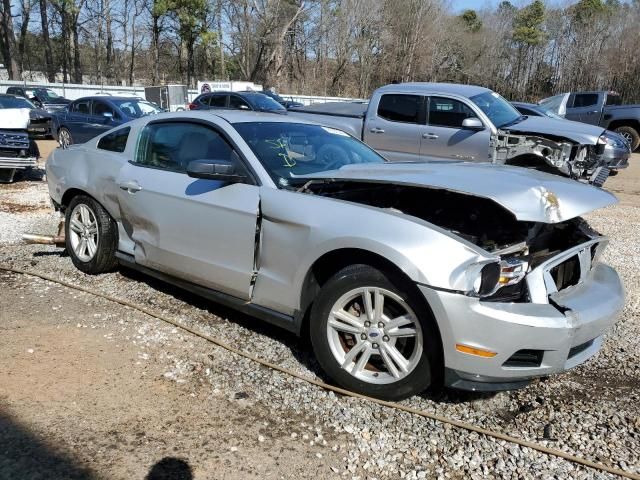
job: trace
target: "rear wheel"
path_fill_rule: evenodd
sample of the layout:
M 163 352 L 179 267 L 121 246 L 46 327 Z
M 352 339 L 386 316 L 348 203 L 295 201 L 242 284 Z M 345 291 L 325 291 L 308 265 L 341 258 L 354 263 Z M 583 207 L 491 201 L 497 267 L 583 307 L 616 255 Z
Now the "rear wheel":
M 622 126 L 615 129 L 615 132 L 619 134 L 625 138 L 629 144 L 632 152 L 636 150 L 640 144 L 640 135 L 636 129 L 632 127 L 628 126 Z
M 432 384 L 432 369 L 438 365 L 439 349 L 438 337 L 431 315 L 418 299 L 394 285 L 382 272 L 367 265 L 353 265 L 341 270 L 324 285 L 312 308 L 310 332 L 314 351 L 319 363 L 331 378 L 345 388 L 366 395 L 389 400 L 399 400 L 421 392 Z
M 73 198 L 66 210 L 65 223 L 65 234 L 66 248 L 75 266 L 84 273 L 95 274 L 106 272 L 115 268 L 117 264 L 115 253 L 117 248 L 118 238 L 117 226 L 115 222 L 101 205 L 91 197 L 80 195 Z
M 64 148 L 68 147 L 68 146 L 73 144 L 73 139 L 70 132 L 67 128 L 63 127 L 61 127 L 58 132 L 58 136 L 59 144 Z

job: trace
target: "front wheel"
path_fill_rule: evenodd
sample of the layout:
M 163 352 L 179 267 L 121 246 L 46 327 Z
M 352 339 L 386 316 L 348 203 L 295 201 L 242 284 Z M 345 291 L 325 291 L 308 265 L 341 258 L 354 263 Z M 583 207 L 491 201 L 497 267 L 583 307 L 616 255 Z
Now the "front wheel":
M 340 385 L 355 392 L 387 400 L 399 400 L 421 392 L 432 384 L 432 369 L 438 365 L 439 340 L 431 315 L 420 301 L 412 295 L 399 289 L 382 272 L 367 265 L 354 265 L 341 270 L 324 285 L 312 308 L 310 331 L 313 348 L 318 361 L 327 374 Z
M 632 152 L 636 150 L 640 144 L 640 134 L 635 128 L 628 126 L 622 126 L 615 129 L 615 132 L 619 134 L 625 138 L 629 144 Z
M 101 205 L 91 197 L 80 195 L 73 198 L 66 210 L 65 221 L 65 236 L 66 248 L 76 268 L 86 273 L 95 274 L 106 272 L 116 268 L 117 260 L 115 256 L 118 240 L 117 226 L 115 222 Z

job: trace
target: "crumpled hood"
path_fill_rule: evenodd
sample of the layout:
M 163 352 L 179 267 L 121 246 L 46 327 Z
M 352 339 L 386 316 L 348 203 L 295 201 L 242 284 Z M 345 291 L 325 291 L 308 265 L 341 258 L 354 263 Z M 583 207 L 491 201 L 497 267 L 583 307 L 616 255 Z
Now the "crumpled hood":
M 545 135 L 549 135 L 567 138 L 580 144 L 591 145 L 595 145 L 599 136 L 604 132 L 604 128 L 579 122 L 538 116 L 528 116 L 527 118 L 513 125 L 500 129 L 504 131 Z
M 472 163 L 400 163 L 389 162 L 382 164 L 357 164 L 345 166 L 339 169 L 301 176 L 295 178 L 366 181 L 442 189 L 486 198 L 494 201 L 512 213 L 518 220 L 548 223 L 558 223 L 616 203 L 617 199 L 614 195 L 604 190 L 566 178 L 525 168 Z

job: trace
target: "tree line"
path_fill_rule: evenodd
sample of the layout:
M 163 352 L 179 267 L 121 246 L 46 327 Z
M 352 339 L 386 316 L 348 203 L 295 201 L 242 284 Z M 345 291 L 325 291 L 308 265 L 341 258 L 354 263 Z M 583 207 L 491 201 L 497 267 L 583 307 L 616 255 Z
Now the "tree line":
M 518 7 L 506 0 L 495 8 L 454 12 L 445 0 L 13 0 L 0 0 L 0 49 L 9 79 L 30 79 L 34 71 L 44 72 L 49 81 L 106 84 L 138 84 L 185 83 L 193 87 L 199 79 L 249 80 L 289 93 L 365 97 L 376 87 L 394 81 L 443 81 L 486 85 L 511 99 L 534 100 L 560 92 L 582 89 L 613 89 L 621 93 L 627 101 L 640 101 L 640 33 L 640 0 L 582 0 L 564 7 L 549 7 L 539 0 Z

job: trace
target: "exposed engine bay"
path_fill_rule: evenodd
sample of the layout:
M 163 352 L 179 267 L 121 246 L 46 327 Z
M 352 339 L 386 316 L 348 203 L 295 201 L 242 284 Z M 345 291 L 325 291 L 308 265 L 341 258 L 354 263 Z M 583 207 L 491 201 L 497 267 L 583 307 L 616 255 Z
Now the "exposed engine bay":
M 416 217 L 445 229 L 458 236 L 507 261 L 516 260 L 527 265 L 527 272 L 535 268 L 547 260 L 569 249 L 599 237 L 599 233 L 594 230 L 580 217 L 554 224 L 518 221 L 513 214 L 491 200 L 461 193 L 439 189 L 353 181 L 331 181 L 318 183 L 309 183 L 304 188 L 305 192 L 372 206 Z M 506 293 L 511 301 L 515 301 L 523 295 L 522 285 L 503 288 L 495 298 L 504 299 Z M 574 281 L 570 277 L 559 281 Z
M 586 180 L 597 186 L 602 186 L 610 173 L 601 157 L 605 147 L 603 144 L 593 145 L 579 145 L 560 137 L 539 136 L 518 134 L 500 130 L 497 135 L 492 136 L 490 142 L 490 152 L 493 164 L 505 164 L 533 168 L 550 173 L 561 174 L 577 180 Z

